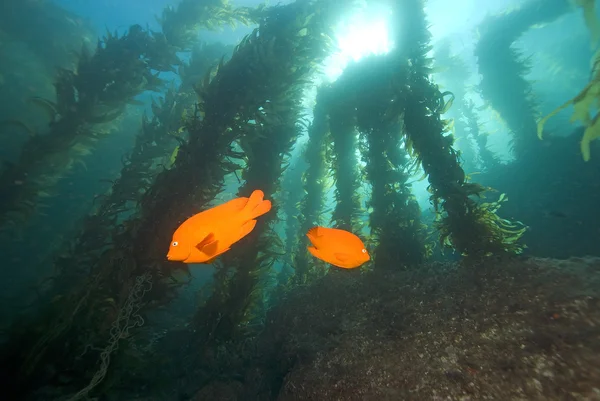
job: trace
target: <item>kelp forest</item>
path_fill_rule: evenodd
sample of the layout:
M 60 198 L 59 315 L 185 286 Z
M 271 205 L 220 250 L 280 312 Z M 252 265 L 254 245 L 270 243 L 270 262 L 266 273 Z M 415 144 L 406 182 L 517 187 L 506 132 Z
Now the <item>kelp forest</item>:
M 599 342 L 600 216 L 598 117 L 588 115 L 597 100 L 600 74 L 596 56 L 586 60 L 594 34 L 589 2 L 531 0 L 518 7 L 484 17 L 474 47 L 477 71 L 472 71 L 447 41 L 433 41 L 424 0 L 297 0 L 281 5 L 237 6 L 233 0 L 182 0 L 159 15 L 160 30 L 149 29 L 145 21 L 99 36 L 85 21 L 50 2 L 9 0 L 0 7 L 0 133 L 0 233 L 4 275 L 2 318 L 2 393 L 10 400 L 304 400 L 549 399 L 590 399 L 600 378 Z M 189 217 L 236 197 L 247 197 L 258 188 L 274 205 L 249 234 L 209 265 L 168 261 L 166 257 L 174 231 Z M 349 63 L 335 81 L 322 79 L 324 66 L 337 47 L 335 27 L 345 17 L 370 5 L 389 7 L 389 33 L 394 45 L 386 54 L 371 54 Z M 561 47 L 582 49 L 582 65 L 568 66 L 559 53 L 542 55 L 565 77 L 588 85 L 543 91 L 530 78 L 533 51 L 518 43 L 541 25 L 547 29 L 574 12 L 589 35 L 566 39 Z M 310 255 L 306 233 L 315 225 L 342 229 L 359 235 L 372 257 L 358 269 L 340 269 Z M 502 158 L 490 144 L 484 110 L 508 132 L 511 159 Z M 226 27 L 247 27 L 249 33 L 233 45 L 204 41 L 205 32 L 219 33 Z M 570 121 L 559 125 L 555 116 L 568 107 L 575 109 Z M 417 184 L 426 188 L 426 205 L 418 198 Z M 471 74 L 480 74 L 478 85 L 469 83 Z

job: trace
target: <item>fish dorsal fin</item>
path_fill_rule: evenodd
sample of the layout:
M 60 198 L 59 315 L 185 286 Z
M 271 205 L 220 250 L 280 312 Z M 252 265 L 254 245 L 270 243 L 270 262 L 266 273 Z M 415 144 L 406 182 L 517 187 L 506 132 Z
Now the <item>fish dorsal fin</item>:
M 213 253 L 216 251 L 217 243 L 216 237 L 213 233 L 209 233 L 205 238 L 196 245 L 196 248 L 201 251 L 209 255 Z
M 320 227 L 316 226 L 308 230 L 307 235 L 307 236 L 316 238 L 319 237 L 319 228 Z
M 245 206 L 248 201 L 248 198 L 235 198 L 231 200 L 203 211 L 191 217 L 187 220 L 192 220 L 195 226 L 204 226 L 212 224 L 215 220 L 219 220 L 239 213 Z
M 339 260 L 343 262 L 347 262 L 350 258 L 351 257 L 347 254 L 343 253 L 335 253 L 334 256 Z

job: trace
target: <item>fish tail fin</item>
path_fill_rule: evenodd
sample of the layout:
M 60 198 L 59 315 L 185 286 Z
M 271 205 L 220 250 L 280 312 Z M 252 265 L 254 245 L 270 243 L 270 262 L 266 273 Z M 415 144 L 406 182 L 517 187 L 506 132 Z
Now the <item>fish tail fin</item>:
M 237 238 L 236 242 L 243 238 L 252 232 L 256 225 L 257 221 L 258 220 L 250 220 L 244 224 L 240 227 L 240 231 L 238 235 L 238 240 Z
M 248 214 L 248 219 L 252 220 L 270 211 L 272 206 L 271 201 L 263 199 L 264 195 L 263 191 L 259 190 L 255 190 L 250 196 L 246 205 L 243 211 Z

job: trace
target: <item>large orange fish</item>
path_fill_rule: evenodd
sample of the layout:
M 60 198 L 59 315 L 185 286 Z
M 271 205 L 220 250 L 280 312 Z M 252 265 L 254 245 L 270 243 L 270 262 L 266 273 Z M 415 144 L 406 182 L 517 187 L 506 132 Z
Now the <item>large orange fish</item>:
M 265 194 L 260 190 L 255 190 L 249 198 L 239 197 L 192 216 L 180 225 L 173 235 L 167 257 L 171 261 L 180 261 L 186 263 L 212 263 L 216 257 L 229 250 L 232 245 L 250 233 L 256 225 L 256 218 L 268 212 L 271 208 L 271 201 L 263 199 Z
M 359 266 L 370 260 L 369 254 L 360 238 L 352 233 L 344 230 L 331 228 L 319 227 L 313 227 L 306 234 L 312 244 L 307 249 L 313 256 L 333 265 L 338 267 L 351 269 Z

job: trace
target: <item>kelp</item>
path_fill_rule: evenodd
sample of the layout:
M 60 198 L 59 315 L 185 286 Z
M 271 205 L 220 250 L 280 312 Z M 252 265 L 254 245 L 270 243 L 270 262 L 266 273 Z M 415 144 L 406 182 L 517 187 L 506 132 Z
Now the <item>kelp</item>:
M 311 228 L 324 223 L 322 216 L 327 187 L 328 170 L 329 162 L 326 155 L 331 152 L 328 109 L 330 103 L 331 89 L 327 86 L 322 86 L 317 89 L 316 103 L 313 109 L 313 121 L 307 128 L 308 140 L 302 155 L 308 166 L 302 177 L 302 188 L 305 194 L 297 206 L 299 211 L 297 218 L 299 222 L 299 233 L 304 234 Z M 293 260 L 294 274 L 292 280 L 292 285 L 300 285 L 309 283 L 321 272 L 326 271 L 325 266 L 317 261 L 313 264 L 309 264 L 311 257 L 306 248 L 309 242 L 303 234 L 298 240 L 298 245 Z M 293 237 L 298 238 L 297 233 Z
M 88 394 L 103 380 L 107 373 L 110 363 L 111 354 L 118 349 L 120 340 L 127 339 L 130 335 L 130 330 L 144 325 L 144 320 L 138 312 L 142 306 L 142 301 L 145 295 L 152 287 L 152 275 L 147 272 L 135 278 L 135 283 L 134 283 L 124 304 L 119 310 L 110 330 L 110 337 L 107 344 L 102 350 L 100 356 L 100 366 L 92 378 L 89 384 L 69 398 L 68 401 L 76 401 L 84 398 L 88 399 Z
M 420 210 L 408 183 L 411 167 L 401 149 L 402 131 L 402 117 L 404 105 L 402 82 L 407 70 L 400 59 L 390 56 L 371 56 L 349 66 L 331 89 L 330 98 L 343 100 L 331 101 L 329 107 L 334 171 L 336 175 L 337 192 L 334 219 L 339 226 L 357 232 L 361 231 L 360 217 L 363 212 L 358 193 L 364 177 L 371 185 L 371 196 L 366 205 L 373 210 L 370 215 L 371 232 L 369 246 L 375 246 L 375 268 L 395 268 L 399 266 L 416 265 L 427 256 L 424 227 L 420 222 Z M 359 149 L 365 163 L 364 172 L 359 168 L 356 153 Z
M 408 70 L 405 60 L 395 52 L 385 57 L 369 57 L 362 60 L 354 66 L 348 67 L 346 81 L 351 80 L 352 86 L 358 95 L 356 103 L 357 126 L 361 136 L 361 152 L 365 165 L 366 177 L 371 185 L 371 196 L 366 205 L 373 209 L 369 217 L 371 232 L 371 241 L 376 247 L 374 251 L 375 269 L 395 269 L 409 266 L 413 267 L 423 262 L 430 252 L 425 244 L 425 227 L 420 220 L 421 213 L 416 198 L 412 195 L 409 180 L 413 172 L 406 151 L 402 149 L 403 129 L 403 113 L 406 101 L 402 83 L 406 81 Z
M 140 198 L 152 184 L 157 174 L 166 168 L 170 168 L 173 162 L 172 156 L 184 140 L 182 129 L 186 116 L 192 112 L 196 96 L 192 86 L 186 83 L 193 77 L 202 76 L 223 57 L 223 53 L 219 53 L 218 48 L 226 53 L 226 47 L 215 44 L 204 54 L 205 47 L 199 47 L 194 51 L 190 62 L 181 73 L 182 83 L 178 88 L 169 88 L 164 95 L 151 100 L 151 116 L 143 113 L 140 131 L 136 137 L 132 151 L 123 157 L 121 172 L 107 192 L 96 197 L 93 210 L 80 224 L 78 235 L 74 236 L 76 240 L 67 241 L 56 253 L 50 262 L 54 264 L 57 276 L 53 277 L 55 292 L 51 297 L 59 295 L 64 289 L 76 284 L 77 280 L 89 274 L 87 267 L 110 245 L 114 227 L 123 228 L 119 224 L 135 212 Z
M 451 131 L 455 135 L 460 152 L 462 168 L 466 171 L 474 172 L 478 169 L 477 156 L 477 151 L 475 148 L 475 144 L 478 139 L 473 135 L 479 132 L 469 129 L 469 123 L 465 116 L 467 88 L 466 83 L 470 75 L 468 68 L 466 64 L 459 55 L 451 54 L 450 41 L 445 39 L 438 47 L 434 48 L 434 70 L 441 70 L 433 75 L 439 77 L 449 84 L 454 101 L 449 100 L 442 111 L 442 115 L 448 112 L 455 117 L 452 120 L 454 124 Z
M 595 0 L 574 0 L 576 5 L 582 8 L 584 21 L 588 30 L 589 30 L 591 38 L 591 48 L 595 49 L 600 41 L 600 20 L 597 16 L 595 8 Z
M 153 303 L 155 307 L 170 300 L 174 294 L 169 273 L 135 271 L 137 265 L 131 258 L 131 250 L 127 244 L 131 237 L 141 198 L 153 183 L 156 175 L 169 167 L 163 160 L 184 138 L 181 127 L 186 123 L 184 116 L 196 97 L 191 85 L 182 85 L 179 92 L 170 88 L 158 101 L 153 100 L 151 107 L 153 114 L 151 119 L 144 115 L 140 133 L 136 138 L 133 151 L 124 159 L 122 172 L 108 193 L 98 198 L 95 210 L 83 221 L 80 234 L 76 240 L 65 245 L 54 262 L 57 276 L 53 278 L 53 286 L 44 297 L 52 300 L 42 311 L 44 317 L 36 323 L 37 327 L 22 338 L 16 339 L 23 347 L 12 345 L 8 357 L 26 352 L 17 365 L 15 373 L 22 377 L 13 385 L 22 385 L 38 378 L 40 362 L 48 361 L 62 366 L 59 370 L 69 369 L 74 365 L 81 367 L 80 372 L 84 371 L 101 357 L 103 366 L 91 379 L 90 385 L 77 395 L 83 396 L 103 378 L 105 365 L 122 337 L 112 335 L 103 353 L 89 352 L 102 348 L 109 333 L 122 315 L 125 320 L 132 312 L 123 313 L 129 309 L 128 297 L 138 292 L 137 283 L 141 280 L 155 292 L 160 294 L 161 301 Z M 209 66 L 219 62 L 214 56 L 215 49 L 203 59 L 201 52 L 195 52 L 194 65 L 187 66 L 186 71 L 191 75 L 204 74 Z M 155 54 L 154 61 L 162 65 L 172 54 L 162 41 L 162 54 Z M 134 310 L 147 305 L 142 299 L 150 288 L 136 299 Z M 136 82 L 130 74 L 128 84 L 119 90 L 127 92 Z M 72 350 L 66 353 L 61 350 L 67 340 Z M 90 68 L 87 80 L 93 81 L 93 69 Z M 111 40 L 126 40 L 115 36 L 110 36 Z M 82 379 L 80 374 L 73 383 L 77 383 Z M 194 68 L 205 68 L 197 73 Z M 63 354 L 56 360 L 57 353 Z M 161 37 L 156 32 L 153 37 Z M 26 345 L 30 350 L 24 351 Z
M 294 273 L 294 257 L 298 252 L 301 238 L 300 233 L 300 224 L 299 205 L 305 194 L 303 186 L 303 178 L 305 166 L 305 162 L 301 155 L 291 158 L 283 175 L 278 200 L 281 206 L 280 212 L 284 217 L 284 251 L 285 256 L 282 261 L 283 265 L 277 277 L 278 288 L 284 288 Z M 302 126 L 303 131 L 310 126 L 307 124 Z
M 478 59 L 478 68 L 482 78 L 479 88 L 483 97 L 493 109 L 497 111 L 513 134 L 512 145 L 516 157 L 520 159 L 531 158 L 538 145 L 533 134 L 536 130 L 537 102 L 533 96 L 531 84 L 524 79 L 530 68 L 530 60 L 524 56 L 523 52 L 511 47 L 519 37 L 534 25 L 550 22 L 558 18 L 569 10 L 569 2 L 565 0 L 536 0 L 499 15 L 489 16 L 479 26 L 480 37 L 476 45 L 475 54 Z
M 184 62 L 179 65 L 178 73 L 182 81 L 181 87 L 184 92 L 193 92 L 194 87 L 203 80 L 208 69 L 217 65 L 220 60 L 227 61 L 231 56 L 234 46 L 230 45 L 224 45 L 218 42 L 209 44 L 204 42 L 199 42 L 192 48 L 189 61 L 186 63 Z
M 50 114 L 49 132 L 31 137 L 23 147 L 18 161 L 5 167 L 0 174 L 0 224 L 3 231 L 20 229 L 38 206 L 39 199 L 51 195 L 53 186 L 72 168 L 76 160 L 90 153 L 94 142 L 115 130 L 110 123 L 120 117 L 134 97 L 146 90 L 158 90 L 163 83 L 152 70 L 167 70 L 166 60 L 177 60 L 172 50 L 162 39 L 161 34 L 145 32 L 139 25 L 133 25 L 124 36 L 109 33 L 98 45 L 95 54 L 91 54 L 83 47 L 76 71 L 60 69 L 56 81 L 56 101 L 45 99 L 36 99 L 36 104 L 43 104 Z
M 335 194 L 335 206 L 332 216 L 332 222 L 335 227 L 353 232 L 360 232 L 362 224 L 360 199 L 358 190 L 362 181 L 362 173 L 358 166 L 358 158 L 356 154 L 358 147 L 358 133 L 356 129 L 356 116 L 353 112 L 355 106 L 354 93 L 352 88 L 344 84 L 341 76 L 332 89 L 335 93 L 329 105 L 329 123 L 332 146 L 331 162 L 332 174 L 336 185 Z
M 77 63 L 77 54 L 73 51 L 79 49 L 84 45 L 94 45 L 95 33 L 93 27 L 88 22 L 83 20 L 73 13 L 53 2 L 26 1 L 14 0 L 5 0 L 0 3 L 0 30 L 2 38 L 0 42 L 4 45 L 13 41 L 23 43 L 33 54 L 40 63 L 37 68 L 41 67 L 47 71 L 41 72 L 54 75 L 56 67 L 68 68 Z M 25 77 L 28 81 L 32 77 Z M 31 28 L 35 25 L 35 29 Z
M 10 369 L 27 375 L 26 384 L 35 387 L 42 384 L 64 385 L 56 372 L 70 372 L 67 385 L 76 397 L 89 396 L 103 378 L 118 374 L 107 363 L 141 341 L 139 328 L 149 311 L 168 303 L 175 293 L 168 277 L 183 265 L 164 260 L 173 231 L 189 216 L 207 209 L 223 189 L 225 177 L 243 167 L 243 183 L 237 195 L 246 196 L 259 187 L 270 198 L 274 198 L 291 149 L 304 125 L 300 100 L 316 67 L 328 55 L 327 14 L 318 2 L 299 1 L 291 5 L 263 10 L 259 27 L 241 41 L 229 59 L 224 58 L 195 85 L 197 104 L 184 120 L 177 153 L 167 165 L 151 164 L 161 172 L 138 194 L 135 209 L 120 215 L 109 241 L 82 267 L 91 273 L 75 290 L 55 300 L 53 308 L 63 311 L 58 320 L 53 315 L 20 344 L 17 340 Z M 405 0 L 401 27 L 406 29 L 392 59 L 392 75 L 382 74 L 373 89 L 373 95 L 383 97 L 373 104 L 356 96 L 360 83 L 351 89 L 339 86 L 324 89 L 317 100 L 315 119 L 309 128 L 310 167 L 304 179 L 307 195 L 300 205 L 305 214 L 301 229 L 319 222 L 328 163 L 333 163 L 337 175 L 338 203 L 336 222 L 353 230 L 360 229 L 360 200 L 358 193 L 364 176 L 358 165 L 357 149 L 371 160 L 381 151 L 380 157 L 366 173 L 373 186 L 373 227 L 382 250 L 390 250 L 397 241 L 407 241 L 413 235 L 417 252 L 406 257 L 397 249 L 384 264 L 409 263 L 426 255 L 416 203 L 407 184 L 410 170 L 420 163 L 428 175 L 436 209 L 446 211 L 440 224 L 442 242 L 470 255 L 499 251 L 520 251 L 520 245 L 511 242 L 510 223 L 496 215 L 499 202 L 479 204 L 469 197 L 480 193 L 482 188 L 467 182 L 447 132 L 449 124 L 441 120 L 440 114 L 448 105 L 442 92 L 428 79 L 427 46 L 428 37 L 421 1 Z M 211 353 L 224 354 L 235 340 L 246 343 L 263 327 L 264 311 L 268 306 L 273 266 L 281 257 L 282 244 L 273 229 L 277 207 L 261 218 L 253 232 L 217 261 L 213 292 L 185 328 L 187 345 L 164 362 L 164 374 L 199 372 L 193 379 L 198 387 L 223 373 L 213 369 Z M 172 132 L 171 117 L 179 114 L 176 95 L 154 105 L 155 114 L 169 119 L 155 128 Z M 315 275 L 299 263 L 303 247 L 299 245 L 297 282 L 304 285 Z M 133 195 L 120 182 L 115 193 L 133 203 Z M 403 132 L 405 147 L 415 162 L 409 165 L 400 146 Z M 390 223 L 381 219 L 385 212 L 391 213 Z
M 327 53 L 327 47 L 322 35 L 326 35 L 322 22 L 311 10 L 310 2 L 298 2 L 291 5 L 269 9 L 257 32 L 255 46 L 266 45 L 267 48 L 259 48 L 256 54 L 262 55 L 251 82 L 258 86 L 247 95 L 253 97 L 253 102 L 261 102 L 255 113 L 255 122 L 240 127 L 246 132 L 239 140 L 247 164 L 243 175 L 245 182 L 239 190 L 239 196 L 248 196 L 253 189 L 261 188 L 269 198 L 278 190 L 278 183 L 288 163 L 283 157 L 288 157 L 302 127 L 302 95 L 315 69 L 306 66 L 315 65 L 323 60 Z M 230 330 L 236 326 L 250 324 L 260 308 L 252 308 L 252 304 L 258 305 L 254 291 L 258 291 L 257 282 L 260 271 L 268 272 L 284 247 L 270 226 L 275 220 L 277 209 L 276 205 L 267 215 L 260 219 L 254 231 L 234 249 L 223 257 L 224 269 L 234 271 L 226 291 L 216 295 L 210 303 L 220 296 L 227 297 L 217 303 L 222 306 L 217 309 L 222 316 L 221 322 L 232 319 L 233 326 L 225 324 L 230 329 L 220 333 L 219 338 L 229 338 L 235 333 Z M 201 309 L 198 314 L 205 321 L 207 309 Z M 304 30 L 313 30 L 311 35 L 304 34 Z M 246 68 L 254 69 L 253 63 L 248 63 Z
M 236 8 L 227 0 L 184 0 L 179 3 L 177 7 L 168 7 L 164 9 L 160 18 L 159 22 L 168 41 L 180 51 L 191 50 L 198 41 L 198 33 L 201 28 L 211 30 L 218 30 L 227 24 L 235 29 L 237 21 L 247 26 L 258 21 L 263 5 L 256 9 L 245 7 Z
M 94 265 L 94 260 L 113 245 L 113 237 L 123 228 L 120 224 L 136 211 L 138 201 L 152 184 L 157 174 L 164 169 L 163 160 L 178 143 L 174 135 L 182 122 L 181 115 L 187 105 L 177 102 L 178 93 L 171 88 L 154 104 L 152 118 L 144 114 L 140 131 L 136 137 L 133 150 L 123 157 L 123 165 L 119 176 L 113 181 L 110 189 L 104 194 L 96 196 L 93 209 L 80 223 L 78 234 L 58 248 L 50 261 L 54 266 L 53 286 L 44 297 L 49 298 L 60 297 L 71 288 L 75 288 L 87 282 L 86 277 L 95 273 L 88 268 Z
M 258 28 L 238 45 L 230 61 L 222 65 L 215 76 L 197 90 L 202 103 L 197 108 L 204 113 L 205 119 L 195 121 L 190 127 L 190 142 L 182 147 L 173 169 L 163 175 L 167 178 L 153 187 L 157 190 L 149 201 L 164 202 L 159 209 L 162 214 L 180 211 L 167 203 L 175 189 L 173 182 L 178 179 L 168 173 L 181 169 L 190 161 L 207 163 L 194 169 L 204 174 L 214 170 L 219 159 L 225 159 L 224 150 L 229 149 L 235 141 L 244 152 L 227 155 L 234 160 L 244 160 L 246 165 L 242 176 L 245 181 L 237 195 L 248 196 L 254 188 L 263 190 L 268 199 L 277 191 L 279 180 L 287 163 L 285 159 L 301 130 L 301 97 L 314 70 L 311 66 L 321 62 L 327 53 L 325 34 L 321 19 L 312 14 L 309 2 L 297 2 L 291 5 L 271 8 Z M 231 339 L 249 336 L 261 323 L 268 296 L 264 290 L 272 279 L 272 267 L 281 253 L 283 245 L 272 229 L 277 211 L 276 204 L 270 212 L 258 219 L 255 229 L 219 259 L 212 294 L 198 310 L 189 328 L 196 352 L 182 356 L 173 367 L 174 371 L 194 369 L 211 362 L 203 358 L 204 350 L 216 343 L 225 348 Z M 211 133 L 201 144 L 202 158 L 192 158 L 190 154 L 196 138 Z M 169 216 L 162 223 L 172 225 L 184 217 Z M 170 240 L 164 236 L 162 245 L 149 238 L 151 243 L 164 248 Z M 189 173 L 187 179 L 178 183 L 190 187 Z M 202 182 L 196 187 L 206 190 L 208 182 Z M 180 197 L 185 191 L 179 190 Z M 154 263 L 158 263 L 158 254 Z
M 474 138 L 477 145 L 477 150 L 481 167 L 485 170 L 493 169 L 499 165 L 499 161 L 495 154 L 487 148 L 487 141 L 489 134 L 483 131 L 475 110 L 475 106 L 473 101 L 469 99 L 469 100 L 463 100 L 462 112 L 470 135 Z
M 430 61 L 426 56 L 430 48 L 428 44 L 430 38 L 422 5 L 418 0 L 408 0 L 403 3 L 398 21 L 400 42 L 398 48 L 409 60 L 410 67 L 406 83 L 406 105 L 404 113 L 404 120 L 407 148 L 410 154 L 420 163 L 428 177 L 432 203 L 438 215 L 438 228 L 440 232 L 440 243 L 444 246 L 451 246 L 463 255 L 479 256 L 509 252 L 518 254 L 524 247 L 517 241 L 526 230 L 499 217 L 496 212 L 498 204 L 479 204 L 472 197 L 481 195 L 485 188 L 477 184 L 468 182 L 464 172 L 459 163 L 459 155 L 453 147 L 453 137 L 448 131 L 448 124 L 441 119 L 440 114 L 444 107 L 443 95 L 437 86 L 428 79 Z
M 152 277 L 142 272 L 132 283 L 127 276 L 127 266 L 120 264 L 119 254 L 123 250 L 115 251 L 127 226 L 123 224 L 129 216 L 135 213 L 138 201 L 152 183 L 156 174 L 165 168 L 159 163 L 166 153 L 177 143 L 171 134 L 181 122 L 181 106 L 176 103 L 176 93 L 169 90 L 154 109 L 155 113 L 151 120 L 144 116 L 141 132 L 137 137 L 133 151 L 125 158 L 122 171 L 109 192 L 98 198 L 95 210 L 83 220 L 79 234 L 75 240 L 67 242 L 53 262 L 56 272 L 52 286 L 43 297 L 51 302 L 40 311 L 47 317 L 45 322 L 38 322 L 38 328 L 27 336 L 38 336 L 33 347 L 23 362 L 25 370 L 20 372 L 26 377 L 35 373 L 38 362 L 48 359 L 56 362 L 53 349 L 55 341 L 70 335 L 71 346 L 84 351 L 86 358 L 78 357 L 88 363 L 94 361 L 87 359 L 87 348 L 94 344 L 101 344 L 103 335 L 113 320 L 128 320 L 131 315 L 130 306 L 137 310 L 142 304 L 142 297 L 149 289 L 144 291 L 133 303 L 127 301 L 121 307 L 115 294 L 130 295 L 153 285 Z M 110 353 L 116 349 L 118 342 L 128 336 L 128 330 L 122 335 L 112 335 L 106 350 L 101 353 L 103 367 L 92 380 L 87 390 L 79 393 L 78 397 L 85 395 L 106 373 L 104 364 L 108 364 Z M 73 363 L 71 358 L 63 356 L 60 363 Z M 119 266 L 120 274 L 115 275 L 113 267 L 115 263 Z M 98 329 L 98 333 L 89 330 L 90 326 Z M 99 268 L 108 265 L 111 269 Z M 103 320 L 98 320 L 98 316 L 103 316 Z M 139 321 L 139 316 L 131 322 Z
M 592 140 L 600 138 L 599 108 L 600 94 L 600 50 L 594 56 L 592 63 L 592 70 L 590 76 L 590 82 L 580 91 L 578 95 L 561 105 L 539 121 L 537 127 L 537 134 L 540 140 L 542 139 L 544 126 L 548 119 L 552 117 L 573 104 L 573 113 L 570 119 L 571 124 L 578 121 L 584 125 L 585 129 L 580 145 L 582 156 L 584 161 L 589 161 L 591 157 L 590 145 Z M 591 108 L 596 110 L 596 114 L 592 117 L 590 115 Z

